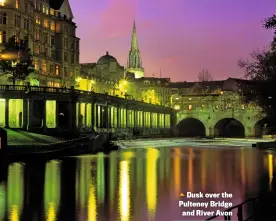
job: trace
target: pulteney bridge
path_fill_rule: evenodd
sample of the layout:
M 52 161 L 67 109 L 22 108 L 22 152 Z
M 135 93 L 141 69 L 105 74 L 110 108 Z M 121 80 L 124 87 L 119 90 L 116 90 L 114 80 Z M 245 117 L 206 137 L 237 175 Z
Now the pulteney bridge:
M 198 95 L 193 94 L 191 95 L 182 95 L 175 104 L 175 108 L 177 111 L 177 118 L 176 122 L 179 136 L 204 136 L 227 137 L 257 137 L 262 135 L 263 125 L 263 118 L 260 107 L 249 104 L 244 104 L 241 97 L 236 93 L 227 91 L 229 92 L 221 92 L 220 94 Z
M 110 132 L 114 133 L 119 132 L 132 134 L 133 131 L 138 131 L 139 135 L 155 135 L 153 134 L 168 135 L 172 132 L 171 127 L 175 118 L 174 115 L 175 112 L 170 108 L 122 98 L 97 93 L 64 88 L 54 88 L 46 87 L 24 86 L 0 85 L 0 125 L 9 128 L 21 128 L 33 131 L 37 130 L 60 131 L 72 131 L 79 130 L 88 132 L 94 130 L 101 132 Z

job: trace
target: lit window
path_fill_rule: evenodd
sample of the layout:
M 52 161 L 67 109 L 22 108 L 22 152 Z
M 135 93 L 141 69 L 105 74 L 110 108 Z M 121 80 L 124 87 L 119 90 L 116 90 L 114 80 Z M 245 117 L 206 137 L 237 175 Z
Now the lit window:
M 48 28 L 49 26 L 49 21 L 45 19 L 44 22 L 44 27 Z
M 54 87 L 60 87 L 61 86 L 60 83 L 55 82 L 54 85 Z
M 6 32 L 4 31 L 0 31 L 0 44 L 5 43 L 6 43 Z
M 52 31 L 55 31 L 55 22 L 53 20 L 51 23 L 51 27 L 50 27 Z
M 189 105 L 188 108 L 190 110 L 192 110 L 192 105 Z
M 16 9 L 19 9 L 19 0 L 16 0 Z
M 47 72 L 47 67 L 46 63 L 43 63 L 42 68 L 43 75 L 44 74 L 48 73 Z
M 39 69 L 39 65 L 37 61 L 35 61 L 34 64 L 35 71 L 36 69 L 38 71 Z
M 180 110 L 180 104 L 179 106 L 178 104 L 174 106 L 175 111 L 176 110 Z
M 35 20 L 36 24 L 40 24 L 40 16 L 36 15 L 35 18 Z
M 38 46 L 35 46 L 35 52 L 36 54 L 40 54 L 40 46 L 36 45 Z
M 50 9 L 50 15 L 54 16 L 55 15 L 55 11 L 52 9 Z
M 60 75 L 60 69 L 59 65 L 56 65 L 55 73 L 57 77 L 58 76 Z
M 54 82 L 50 81 L 48 82 L 47 83 L 48 88 L 49 87 L 53 87 L 54 86 Z

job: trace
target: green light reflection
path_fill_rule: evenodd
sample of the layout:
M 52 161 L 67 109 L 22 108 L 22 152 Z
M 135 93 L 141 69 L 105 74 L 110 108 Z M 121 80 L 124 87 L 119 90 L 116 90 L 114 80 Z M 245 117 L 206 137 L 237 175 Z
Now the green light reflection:
M 61 179 L 60 181 L 61 173 L 60 168 L 61 164 L 59 161 L 53 160 L 48 162 L 47 161 L 45 175 L 44 196 L 44 202 L 45 216 L 47 221 L 53 221 L 57 220 L 57 214 L 59 211 L 60 202 L 61 190 Z
M 8 213 L 8 220 L 13 221 L 18 221 L 22 211 L 24 195 L 24 165 L 19 163 L 14 163 L 10 165 L 9 164 L 8 173 L 7 189 Z
M 3 221 L 4 220 L 5 212 L 6 196 L 5 184 L 4 183 L 0 183 L 0 221 Z

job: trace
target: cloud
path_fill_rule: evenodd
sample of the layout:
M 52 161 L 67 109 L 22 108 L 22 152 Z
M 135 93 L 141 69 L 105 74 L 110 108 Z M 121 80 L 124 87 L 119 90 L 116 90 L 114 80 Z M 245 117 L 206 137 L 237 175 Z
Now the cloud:
M 98 26 L 97 31 L 99 35 L 104 37 L 105 38 L 119 38 L 130 34 L 133 22 L 133 20 L 135 17 L 137 6 L 136 7 L 136 2 L 133 0 L 109 0 L 107 6 L 102 12 L 99 18 Z

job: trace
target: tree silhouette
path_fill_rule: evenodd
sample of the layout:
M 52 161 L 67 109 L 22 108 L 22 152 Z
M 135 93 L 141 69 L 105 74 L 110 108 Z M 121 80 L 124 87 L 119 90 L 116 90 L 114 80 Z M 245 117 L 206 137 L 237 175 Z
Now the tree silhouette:
M 247 84 L 242 86 L 242 92 L 246 102 L 252 102 L 256 104 L 262 108 L 263 112 L 267 117 L 271 125 L 276 125 L 276 92 L 275 88 L 276 82 L 276 37 L 274 37 L 269 48 L 269 49 L 261 51 L 254 51 L 251 55 L 251 60 L 239 60 L 238 64 L 245 72 L 244 77 L 252 81 Z M 276 34 L 276 17 L 274 14 L 272 17 L 265 19 L 264 26 L 267 29 L 271 29 L 275 30 L 275 36 Z M 271 133 L 276 132 L 276 127 L 272 126 L 270 129 Z M 245 95 L 244 91 L 248 92 Z
M 203 69 L 198 75 L 198 81 L 201 82 L 205 82 L 212 81 L 213 79 L 212 75 L 211 74 L 208 70 Z
M 2 54 L 0 58 L 0 67 L 1 75 L 5 75 L 9 76 L 12 80 L 13 85 L 15 85 L 16 80 L 25 80 L 28 75 L 33 72 L 34 72 L 34 68 L 33 63 L 31 52 L 27 45 L 26 41 L 17 41 L 16 36 L 12 36 L 5 45 L 5 49 L 1 52 Z

